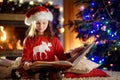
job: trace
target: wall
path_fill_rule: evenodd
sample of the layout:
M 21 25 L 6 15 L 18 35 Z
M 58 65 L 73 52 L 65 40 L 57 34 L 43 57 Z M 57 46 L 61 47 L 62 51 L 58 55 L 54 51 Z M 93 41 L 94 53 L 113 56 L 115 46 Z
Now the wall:
M 80 40 L 78 39 L 76 39 L 76 35 L 78 34 L 71 32 L 71 30 L 67 27 L 69 26 L 65 26 L 64 39 L 64 47 L 65 51 L 68 51 L 70 49 L 75 48 L 79 46 L 80 46 Z M 74 3 L 74 0 L 64 0 L 64 6 L 63 4 L 64 8 L 64 23 L 65 25 L 68 21 L 69 20 L 73 20 L 77 17 L 75 16 L 78 10 L 78 8 L 74 6 L 76 5 L 72 4 Z

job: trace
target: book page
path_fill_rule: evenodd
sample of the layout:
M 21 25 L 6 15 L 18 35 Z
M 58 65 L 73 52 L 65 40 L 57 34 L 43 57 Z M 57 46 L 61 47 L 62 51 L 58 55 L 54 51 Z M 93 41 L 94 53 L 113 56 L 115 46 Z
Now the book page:
M 40 68 L 44 68 L 47 67 L 45 68 L 49 67 L 50 69 L 50 67 L 55 68 L 66 69 L 72 67 L 74 65 L 70 62 L 66 61 L 35 61 L 31 66 L 31 68 L 36 68 L 36 67 Z

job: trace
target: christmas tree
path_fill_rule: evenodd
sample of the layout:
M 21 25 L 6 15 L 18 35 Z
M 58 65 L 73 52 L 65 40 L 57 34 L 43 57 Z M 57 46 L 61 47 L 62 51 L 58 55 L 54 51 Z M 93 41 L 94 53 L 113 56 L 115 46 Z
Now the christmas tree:
M 76 32 L 77 34 L 76 38 L 78 38 L 85 42 L 86 41 L 88 41 L 91 37 L 95 39 L 96 44 L 92 49 L 86 56 L 93 61 L 98 63 L 101 64 L 100 68 L 106 68 L 110 70 L 110 69 L 120 71 L 120 67 L 119 69 L 120 63 L 120 15 L 120 1 L 118 0 L 75 0 L 74 4 L 77 6 L 79 6 L 78 13 L 76 15 L 77 20 L 69 20 L 67 25 L 69 25 L 69 29 L 73 29 L 72 32 Z M 84 45 L 88 45 L 86 42 Z

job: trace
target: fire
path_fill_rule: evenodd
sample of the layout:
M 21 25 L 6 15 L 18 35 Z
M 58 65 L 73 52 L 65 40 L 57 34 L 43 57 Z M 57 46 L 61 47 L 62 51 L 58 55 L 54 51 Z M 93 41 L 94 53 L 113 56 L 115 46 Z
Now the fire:
M 3 35 L 0 35 L 1 39 L 1 41 L 5 41 L 6 39 L 6 32 L 4 31 L 4 27 L 2 26 L 0 26 L 0 33 Z
M 21 43 L 21 40 L 18 40 L 16 43 L 15 49 L 14 46 L 10 43 L 7 44 L 9 49 L 12 50 L 14 49 L 21 50 L 23 49 L 23 46 L 19 43 Z
M 20 44 L 21 42 L 19 39 L 16 44 L 17 49 L 22 50 L 23 48 L 24 47 Z
M 15 35 L 14 37 L 14 35 L 9 38 L 7 38 L 7 36 L 3 26 L 0 26 L 0 50 L 9 50 L 7 49 L 12 50 L 17 49 L 18 50 L 22 50 L 23 48 L 24 47 L 20 44 L 22 43 L 20 39 L 19 41 L 16 37 Z

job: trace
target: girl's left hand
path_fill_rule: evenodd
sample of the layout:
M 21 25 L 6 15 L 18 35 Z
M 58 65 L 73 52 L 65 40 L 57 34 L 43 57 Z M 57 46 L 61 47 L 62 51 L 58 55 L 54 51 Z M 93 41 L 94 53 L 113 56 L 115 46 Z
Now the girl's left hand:
M 26 70 L 30 69 L 30 65 L 32 65 L 32 63 L 30 62 L 25 62 L 23 66 L 24 69 Z

